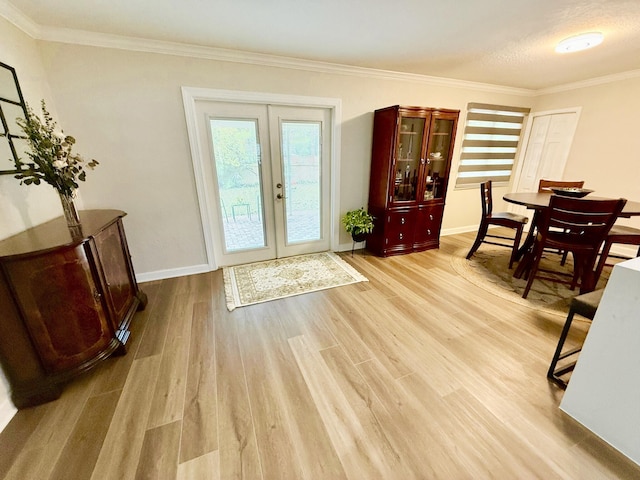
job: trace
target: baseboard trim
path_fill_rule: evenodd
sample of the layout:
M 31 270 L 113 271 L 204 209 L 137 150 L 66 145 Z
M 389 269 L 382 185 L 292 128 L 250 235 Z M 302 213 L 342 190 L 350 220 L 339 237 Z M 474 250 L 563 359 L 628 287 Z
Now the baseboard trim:
M 138 283 L 141 283 L 184 276 L 209 272 L 210 268 L 208 264 L 202 264 L 200 265 L 196 265 L 172 269 L 161 270 L 152 272 L 147 272 L 139 274 L 136 274 L 136 279 Z

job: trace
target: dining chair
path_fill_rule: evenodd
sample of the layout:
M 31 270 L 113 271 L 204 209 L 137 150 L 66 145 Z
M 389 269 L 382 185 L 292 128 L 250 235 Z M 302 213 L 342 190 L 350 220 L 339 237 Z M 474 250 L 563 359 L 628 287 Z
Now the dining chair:
M 516 257 L 524 227 L 528 220 L 526 216 L 521 215 L 510 212 L 493 212 L 492 191 L 492 181 L 489 180 L 480 184 L 482 216 L 477 235 L 475 241 L 466 257 L 469 260 L 482 243 L 506 247 L 512 250 L 509 262 L 509 268 L 511 268 Z M 488 233 L 488 230 L 491 225 L 505 227 L 515 230 L 514 236 L 510 237 Z M 487 240 L 487 238 L 492 238 L 510 241 L 509 244 Z
M 626 203 L 626 199 L 584 199 L 551 195 L 549 207 L 541 213 L 538 229 L 533 245 L 525 255 L 514 275 L 517 279 L 524 275 L 527 281 L 522 297 L 526 299 L 535 278 L 569 284 L 572 290 L 580 283 L 580 293 L 586 293 L 594 289 L 594 267 L 597 256 L 612 226 Z M 545 249 L 571 252 L 573 259 L 573 274 L 570 281 L 563 280 L 564 272 L 538 269 Z M 552 276 L 541 276 L 539 272 L 554 274 Z
M 538 192 L 541 193 L 546 192 L 553 193 L 553 188 L 584 188 L 584 180 L 580 181 L 572 181 L 554 180 L 540 179 L 538 188 Z M 567 251 L 563 252 L 556 252 L 561 255 L 562 255 L 560 265 L 564 266 L 566 262 L 567 258 Z
M 581 350 L 581 346 L 573 348 L 563 352 L 564 346 L 570 330 L 574 316 L 577 314 L 589 320 L 593 320 L 605 289 L 601 289 L 574 297 L 571 302 L 569 311 L 554 354 L 547 373 L 547 378 L 551 380 L 565 390 L 568 383 L 562 376 L 572 371 L 576 365 L 576 361 L 568 362 L 563 362 L 563 365 L 557 366 L 560 361 L 578 354 Z
M 597 282 L 602 272 L 608 257 L 624 259 L 628 259 L 632 257 L 615 254 L 611 254 L 610 251 L 613 244 L 618 244 L 638 246 L 636 257 L 640 257 L 640 229 L 624 225 L 614 224 L 608 234 L 605 240 L 596 269 L 595 276 L 595 282 Z

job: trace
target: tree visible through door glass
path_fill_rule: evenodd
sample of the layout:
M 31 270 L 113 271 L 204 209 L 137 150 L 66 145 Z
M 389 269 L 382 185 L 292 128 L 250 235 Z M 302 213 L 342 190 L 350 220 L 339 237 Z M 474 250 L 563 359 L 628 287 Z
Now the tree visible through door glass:
M 281 148 L 284 179 L 286 236 L 287 244 L 317 240 L 321 239 L 321 184 L 322 180 L 321 161 L 321 124 L 317 122 L 283 122 L 281 126 Z
M 265 240 L 261 184 L 260 152 L 258 146 L 257 123 L 253 120 L 212 119 L 210 123 L 211 129 L 219 196 L 220 217 L 224 233 L 225 250 L 228 252 L 265 247 Z

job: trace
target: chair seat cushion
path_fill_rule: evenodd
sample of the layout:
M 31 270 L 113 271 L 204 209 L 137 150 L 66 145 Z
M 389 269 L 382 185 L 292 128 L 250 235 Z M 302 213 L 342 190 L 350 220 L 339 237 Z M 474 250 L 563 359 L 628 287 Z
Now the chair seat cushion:
M 489 219 L 496 220 L 506 220 L 524 224 L 528 223 L 528 217 L 510 212 L 496 212 L 488 216 Z
M 577 296 L 572 299 L 571 308 L 574 312 L 589 319 L 593 319 L 605 289 L 600 289 L 588 293 Z

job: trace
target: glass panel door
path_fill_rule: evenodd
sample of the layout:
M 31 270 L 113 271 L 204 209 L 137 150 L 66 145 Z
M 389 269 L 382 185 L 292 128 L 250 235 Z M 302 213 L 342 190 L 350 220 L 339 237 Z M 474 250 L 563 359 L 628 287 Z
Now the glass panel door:
M 260 152 L 258 137 L 258 128 L 256 119 L 215 119 L 210 119 L 211 136 L 212 140 L 223 233 L 223 246 L 225 253 L 265 247 L 266 243 L 262 194 L 262 186 Z
M 424 196 L 423 200 L 430 200 L 444 197 L 447 184 L 447 161 L 450 155 L 450 150 L 452 147 L 452 137 L 454 124 L 454 120 L 434 117 L 432 121 L 430 137 L 431 141 L 428 147 L 426 164 L 427 164 Z
M 222 102 L 200 102 L 197 108 L 200 149 L 208 154 L 209 166 L 202 171 L 214 233 L 212 243 L 216 266 L 227 266 L 328 250 L 330 245 L 330 130 L 330 110 L 324 108 L 280 107 L 258 104 Z
M 273 186 L 275 194 L 274 210 L 275 214 L 276 232 L 283 232 L 283 235 L 276 235 L 278 257 L 329 250 L 330 241 L 329 237 L 330 225 L 330 122 L 328 110 L 319 108 L 271 106 L 269 112 L 271 137 Z
M 199 174 L 204 185 L 208 207 L 210 232 L 210 236 L 215 263 L 218 267 L 268 260 L 276 257 L 275 224 L 274 220 L 268 113 L 267 105 L 213 101 L 199 101 L 196 105 L 199 147 L 208 161 Z
M 416 197 L 423 145 L 423 139 L 425 128 L 425 118 L 420 118 L 402 117 L 401 119 L 396 152 L 395 178 L 394 185 L 394 202 L 411 201 L 415 201 Z
M 317 122 L 296 122 L 286 121 L 281 124 L 282 162 L 284 177 L 284 189 L 287 193 L 284 204 L 285 210 L 285 224 L 286 240 L 288 244 L 309 241 L 321 240 L 321 168 L 320 143 L 321 123 Z

